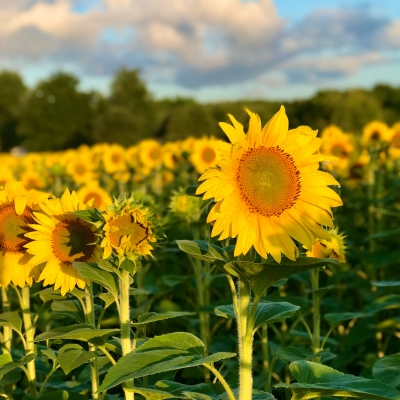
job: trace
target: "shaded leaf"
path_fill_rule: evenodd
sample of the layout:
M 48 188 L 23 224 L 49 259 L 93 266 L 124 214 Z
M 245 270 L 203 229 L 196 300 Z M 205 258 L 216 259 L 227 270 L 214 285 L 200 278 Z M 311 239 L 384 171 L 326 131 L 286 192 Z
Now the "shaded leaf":
M 176 241 L 179 247 L 183 251 L 189 254 L 194 258 L 198 259 L 223 266 L 229 259 L 228 253 L 225 252 L 224 249 L 205 241 L 178 240 Z
M 174 312 L 170 311 L 170 312 L 161 313 L 151 312 L 143 314 L 138 317 L 138 322 L 131 323 L 131 325 L 136 327 L 143 326 L 149 323 L 167 319 L 180 317 L 183 316 L 194 315 L 194 313 L 188 312 Z
M 25 365 L 31 361 L 35 359 L 36 355 L 35 354 L 31 354 L 15 362 L 13 361 L 5 363 L 4 364 L 0 366 L 0 379 L 7 373 L 15 369 Z M 5 358 L 4 357 L 3 362 L 7 359 Z
M 120 359 L 115 366 L 111 367 L 102 384 L 98 391 L 106 390 L 130 379 L 137 378 L 157 373 L 196 366 L 217 361 L 235 356 L 235 353 L 217 353 L 210 356 L 205 356 L 204 344 L 196 337 L 190 333 L 178 332 L 157 336 L 148 340 L 134 352 L 128 354 Z
M 400 287 L 400 281 L 383 281 L 379 282 L 375 281 L 373 281 L 372 280 L 371 285 L 379 287 Z
M 397 387 L 400 383 L 400 353 L 387 356 L 380 359 L 374 364 L 372 372 L 375 379 L 385 383 L 393 387 Z
M 40 350 L 42 354 L 43 354 L 53 361 L 54 362 L 56 362 L 57 358 L 57 355 L 55 351 L 50 348 L 45 348 Z
M 11 312 L 7 312 L 0 314 L 0 326 L 7 326 L 15 330 L 20 332 L 22 327 L 22 321 L 17 311 L 9 311 Z
M 54 301 L 51 305 L 51 309 L 59 314 L 64 315 L 70 318 L 79 323 L 85 323 L 85 318 L 84 311 L 80 302 L 76 300 L 63 300 L 61 301 Z
M 400 392 L 385 384 L 376 380 L 359 377 L 342 373 L 324 365 L 307 361 L 299 361 L 291 364 L 289 368 L 291 372 L 299 383 L 285 384 L 282 383 L 275 386 L 289 389 L 293 392 L 292 400 L 300 400 L 311 399 L 320 396 L 330 396 L 351 397 L 366 400 L 400 400 Z
M 67 391 L 63 390 L 56 390 L 47 393 L 39 397 L 38 400 L 69 400 L 69 394 Z
M 345 313 L 334 313 L 326 314 L 324 317 L 331 327 L 331 328 L 335 328 L 337 326 L 342 324 L 342 322 L 356 318 L 364 318 L 369 317 L 372 315 L 367 313 L 343 312 Z
M 276 351 L 276 356 L 282 360 L 286 362 L 291 362 L 303 360 L 307 360 L 309 361 L 313 360 L 315 356 L 321 357 L 321 362 L 323 363 L 327 361 L 336 357 L 333 353 L 329 352 L 329 349 L 325 349 L 321 351 L 316 354 L 313 353 L 312 350 L 303 346 L 286 346 L 288 347 L 283 347 Z
M 96 356 L 96 353 L 93 351 L 87 351 L 77 344 L 68 344 L 59 349 L 59 354 L 57 360 L 65 374 L 69 374 L 72 370 L 80 366 Z

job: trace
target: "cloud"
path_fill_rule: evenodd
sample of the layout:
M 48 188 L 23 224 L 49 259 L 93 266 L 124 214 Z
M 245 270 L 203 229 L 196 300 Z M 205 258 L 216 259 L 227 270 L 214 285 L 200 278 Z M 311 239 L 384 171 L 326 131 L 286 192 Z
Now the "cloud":
M 279 74 L 279 82 L 291 83 L 324 81 L 353 74 L 366 65 L 389 62 L 386 52 L 400 48 L 400 21 L 374 16 L 366 9 L 317 9 L 292 28 L 278 15 L 272 0 L 145 0 L 18 0 L 2 0 L 0 34 L 0 59 L 8 65 L 13 62 L 19 63 L 46 62 L 60 69 L 67 63 L 75 66 L 75 71 L 83 75 L 98 75 L 111 76 L 121 65 L 142 68 L 149 80 L 168 83 L 174 82 L 184 87 L 193 89 L 211 85 L 227 85 L 259 79 L 263 84 L 273 86 L 277 81 L 274 77 Z

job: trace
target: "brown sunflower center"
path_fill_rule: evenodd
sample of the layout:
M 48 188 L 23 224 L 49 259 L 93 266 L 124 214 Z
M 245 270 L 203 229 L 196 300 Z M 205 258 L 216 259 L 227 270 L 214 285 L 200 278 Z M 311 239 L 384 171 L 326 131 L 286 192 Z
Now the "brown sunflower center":
M 332 154 L 333 155 L 337 157 L 345 157 L 349 154 L 347 152 L 341 144 L 335 144 L 332 148 L 331 150 Z
M 120 247 L 122 236 L 130 236 L 130 244 L 134 246 L 137 245 L 148 237 L 148 228 L 147 228 L 139 223 L 135 223 L 132 215 L 128 214 L 123 216 L 118 217 L 114 220 L 109 223 L 111 229 L 110 234 L 110 239 L 112 247 Z
M 117 153 L 113 153 L 111 157 L 111 159 L 112 163 L 117 164 L 121 162 L 122 160 L 121 154 Z
M 91 226 L 87 222 L 74 218 L 68 219 L 67 217 L 55 226 L 52 236 L 52 247 L 55 257 L 61 262 L 69 264 L 73 262 L 81 262 L 88 261 L 93 254 L 95 247 L 94 243 L 96 240 L 95 236 L 91 229 Z
M 299 172 L 294 163 L 293 158 L 278 147 L 267 148 L 263 147 L 254 149 L 250 149 L 242 155 L 236 176 L 236 180 L 239 187 L 242 199 L 247 205 L 250 211 L 267 217 L 274 216 L 278 216 L 287 209 L 291 208 L 295 203 L 299 195 L 301 187 L 299 176 Z
M 150 158 L 155 161 L 160 159 L 161 157 L 161 151 L 157 148 L 153 148 L 149 153 Z
M 374 131 L 371 135 L 370 137 L 371 141 L 376 142 L 380 140 L 380 133 L 378 131 Z
M 4 204 L 0 205 L 0 250 L 7 252 L 25 252 L 24 245 L 29 242 L 29 239 L 25 238 L 24 234 L 33 230 L 27 225 L 35 223 L 31 210 L 27 206 L 21 215 L 17 215 L 15 212 L 15 207 L 14 202 L 9 202 Z
M 201 156 L 204 162 L 208 163 L 212 163 L 215 161 L 216 157 L 216 153 L 214 149 L 212 148 L 206 148 L 202 150 Z
M 77 175 L 84 175 L 86 172 L 86 167 L 84 165 L 80 164 L 79 164 L 75 167 L 75 171 Z

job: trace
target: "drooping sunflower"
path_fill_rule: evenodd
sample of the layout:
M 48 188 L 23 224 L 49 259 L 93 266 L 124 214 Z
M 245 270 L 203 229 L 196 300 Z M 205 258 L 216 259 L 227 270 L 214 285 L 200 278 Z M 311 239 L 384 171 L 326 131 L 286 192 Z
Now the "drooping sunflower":
M 329 173 L 318 171 L 319 163 L 328 157 L 316 153 L 321 145 L 321 139 L 316 137 L 317 132 L 304 126 L 288 131 L 288 120 L 283 106 L 262 129 L 259 115 L 250 112 L 250 121 L 248 133 L 244 133 L 243 126 L 230 115 L 233 126 L 226 123 L 219 124 L 233 144 L 226 144 L 220 148 L 221 156 L 217 167 L 207 171 L 199 179 L 202 183 L 197 190 L 197 194 L 203 194 L 203 200 L 213 198 L 216 202 L 208 216 L 207 222 L 214 222 L 212 236 L 219 236 L 219 240 L 231 237 L 237 239 L 234 255 L 246 254 L 252 246 L 265 259 L 270 253 L 277 262 L 281 262 L 281 253 L 294 261 L 298 255 L 298 250 L 292 238 L 310 248 L 316 238 L 328 239 L 329 235 L 322 225 L 333 228 L 331 207 L 342 206 L 341 198 L 327 185 L 340 185 Z
M 72 265 L 73 262 L 97 262 L 101 259 L 100 247 L 96 243 L 98 239 L 95 226 L 70 213 L 80 210 L 85 210 L 91 208 L 90 204 L 80 203 L 75 192 L 70 193 L 68 188 L 60 199 L 47 200 L 40 205 L 44 214 L 34 213 L 34 222 L 29 226 L 34 230 L 26 234 L 32 241 L 26 244 L 27 252 L 33 256 L 29 263 L 30 267 L 46 263 L 40 275 L 39 280 L 44 280 L 44 285 L 54 285 L 54 289 L 61 289 L 61 294 L 65 295 L 68 291 L 72 291 L 77 286 L 82 289 L 86 286 L 85 280 L 80 276 Z
M 217 165 L 217 162 L 220 156 L 219 150 L 218 149 L 219 145 L 219 141 L 212 137 L 208 138 L 204 137 L 195 142 L 192 154 L 189 158 L 189 160 L 193 165 L 198 173 L 201 174 L 205 172 L 208 169 Z
M 128 198 L 125 195 L 122 199 L 116 200 L 111 207 L 107 207 L 107 212 L 103 215 L 105 222 L 103 229 L 104 237 L 100 247 L 104 248 L 103 259 L 110 257 L 114 250 L 118 257 L 139 258 L 146 255 L 150 255 L 153 248 L 151 244 L 157 242 L 159 229 L 158 224 L 153 215 L 148 208 L 144 207 L 142 203 L 135 200 L 132 196 Z
M 30 240 L 23 235 L 33 229 L 28 225 L 34 222 L 33 212 L 39 210 L 38 204 L 48 198 L 48 194 L 38 192 L 34 190 L 27 191 L 19 182 L 7 182 L 4 189 L 0 191 L 0 286 L 6 287 L 10 282 L 16 285 L 22 287 L 26 285 L 32 285 L 33 280 L 38 280 L 40 273 L 40 267 L 27 264 L 31 258 L 24 247 Z
M 93 200 L 93 207 L 95 207 L 102 211 L 105 211 L 107 205 L 112 205 L 112 200 L 110 196 L 107 191 L 101 188 L 98 181 L 90 181 L 80 188 L 77 192 L 78 199 L 85 204 L 92 200 Z
M 387 125 L 380 121 L 373 121 L 366 125 L 363 130 L 362 140 L 362 144 L 366 147 L 372 146 L 376 146 L 383 141 L 389 141 L 390 131 Z

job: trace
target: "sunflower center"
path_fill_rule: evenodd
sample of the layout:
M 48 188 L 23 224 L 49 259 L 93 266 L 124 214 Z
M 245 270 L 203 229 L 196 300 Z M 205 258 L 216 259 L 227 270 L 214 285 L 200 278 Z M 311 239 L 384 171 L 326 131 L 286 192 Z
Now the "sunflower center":
M 293 158 L 278 147 L 267 148 L 263 147 L 254 149 L 250 149 L 242 155 L 236 176 L 236 180 L 239 187 L 242 199 L 247 205 L 250 211 L 267 217 L 278 216 L 287 209 L 291 208 L 295 203 L 299 195 L 301 187 L 299 177 L 299 172 L 294 163 Z
M 93 199 L 93 207 L 100 207 L 102 203 L 102 197 L 98 194 L 93 192 L 88 194 L 84 197 L 84 201 L 83 201 L 85 204 L 89 202 L 89 201 Z
M 24 245 L 29 242 L 29 239 L 25 238 L 24 234 L 33 230 L 27 225 L 35 223 L 31 210 L 27 206 L 21 215 L 17 215 L 15 212 L 15 206 L 13 201 L 0 205 L 0 250 L 7 252 L 25 252 Z
M 347 156 L 348 153 L 347 152 L 340 144 L 335 144 L 332 148 L 331 150 L 332 154 L 333 155 L 337 157 L 343 157 Z
M 400 133 L 396 133 L 393 137 L 391 141 L 391 146 L 395 148 L 400 148 Z
M 150 151 L 149 155 L 152 160 L 159 160 L 161 157 L 161 152 L 158 148 L 154 148 Z
M 148 237 L 148 229 L 139 223 L 134 222 L 133 216 L 129 214 L 122 216 L 110 222 L 110 240 L 113 247 L 120 247 L 122 237 L 126 236 L 130 236 L 130 243 L 133 247 L 137 245 Z
M 205 148 L 202 152 L 202 157 L 203 161 L 207 163 L 211 163 L 215 161 L 216 155 L 216 153 L 214 149 L 212 148 Z
M 111 161 L 116 164 L 120 163 L 121 161 L 121 155 L 118 153 L 113 153 L 111 157 Z
M 73 219 L 65 219 L 58 223 L 54 229 L 52 237 L 52 246 L 55 257 L 61 262 L 69 264 L 73 262 L 83 262 L 89 260 L 93 253 L 96 246 L 93 244 L 96 240 L 95 236 L 91 229 L 90 225 L 84 221 L 75 218 Z
M 372 135 L 370 137 L 371 141 L 375 142 L 379 141 L 380 137 L 380 136 L 379 132 L 375 131 L 371 134 Z
M 78 165 L 75 167 L 75 171 L 77 175 L 84 175 L 86 173 L 86 169 L 84 165 Z

